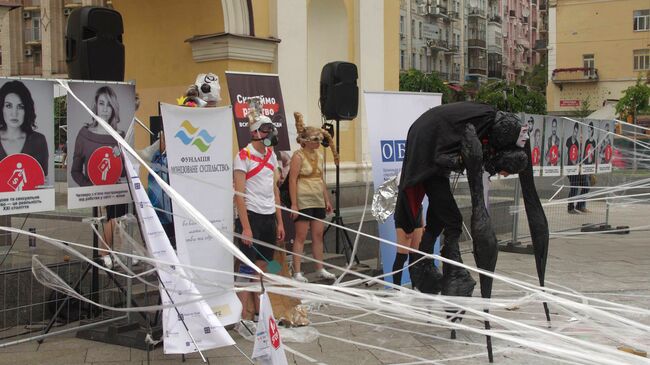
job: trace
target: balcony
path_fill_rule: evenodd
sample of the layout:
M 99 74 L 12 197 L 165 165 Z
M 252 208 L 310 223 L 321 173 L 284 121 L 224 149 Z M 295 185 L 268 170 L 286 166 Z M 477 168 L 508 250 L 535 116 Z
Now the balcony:
M 489 70 L 487 76 L 491 79 L 501 79 L 503 78 L 503 74 L 501 70 Z
M 520 37 L 516 39 L 517 44 L 518 44 L 522 46 L 527 49 L 531 48 L 530 47 L 530 42 L 527 37 Z
M 37 45 L 41 44 L 41 31 L 40 27 L 31 27 L 29 28 L 25 28 L 24 31 L 24 41 L 26 45 Z
M 451 73 L 449 77 L 449 82 L 460 82 L 460 74 L 458 73 Z
M 514 69 L 517 71 L 524 71 L 526 70 L 528 65 L 526 63 L 519 61 L 515 61 L 514 64 Z
M 589 83 L 598 82 L 599 78 L 598 73 L 598 69 L 594 68 L 577 67 L 575 68 L 561 68 L 553 70 L 552 75 L 552 79 L 553 83 L 561 85 L 565 83 Z
M 468 67 L 468 72 L 467 76 L 477 76 L 475 75 L 487 76 L 487 67 L 485 68 L 474 68 L 470 67 L 469 69 Z
M 435 72 L 442 81 L 449 81 L 448 78 L 448 73 L 444 72 L 440 72 L 436 71 Z
M 488 22 L 493 23 L 501 24 L 502 22 L 502 18 L 498 15 L 493 15 L 488 17 Z
M 497 54 L 503 54 L 502 49 L 503 48 L 499 45 L 489 45 L 488 48 L 488 53 Z
M 449 16 L 448 13 L 448 9 L 445 7 L 439 6 L 425 5 L 421 5 L 419 9 L 420 16 L 421 15 L 426 16 L 430 16 L 434 18 L 446 18 Z
M 460 52 L 460 48 L 458 44 L 454 43 L 449 43 L 447 49 L 448 50 L 444 52 L 447 54 L 457 54 Z
M 426 45 L 427 43 L 427 47 L 431 48 L 431 50 L 438 51 L 447 51 L 448 49 L 448 45 L 447 41 L 439 39 L 430 39 L 432 40 L 427 40 Z
M 21 76 L 38 76 L 42 75 L 42 69 L 41 65 L 37 62 L 29 61 L 31 62 L 19 62 L 18 65 L 18 74 Z
M 459 12 L 452 11 L 454 12 L 448 12 L 449 18 L 452 22 L 459 21 L 460 21 L 460 16 Z
M 534 50 L 538 52 L 546 52 L 547 50 L 547 44 L 545 39 L 538 39 L 540 40 L 536 40 L 535 43 Z
M 546 11 L 547 9 L 547 1 L 545 0 L 539 0 L 538 10 L 539 9 L 541 11 Z
M 66 0 L 64 4 L 64 8 L 73 9 L 79 7 L 80 7 L 84 4 L 82 4 L 82 0 Z
M 484 39 L 468 39 L 468 48 L 480 48 L 485 49 L 486 47 L 486 40 Z
M 40 11 L 41 4 L 41 0 L 23 0 L 23 11 Z
M 470 7 L 468 13 L 468 17 L 473 17 L 486 18 L 486 12 L 485 10 L 478 7 Z

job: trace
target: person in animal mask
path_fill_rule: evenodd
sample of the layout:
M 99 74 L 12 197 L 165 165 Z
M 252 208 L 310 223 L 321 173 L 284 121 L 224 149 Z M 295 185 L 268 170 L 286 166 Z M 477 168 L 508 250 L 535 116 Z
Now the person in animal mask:
M 326 130 L 304 125 L 302 113 L 295 112 L 294 116 L 296 123 L 297 141 L 302 147 L 293 154 L 289 171 L 289 188 L 291 200 L 291 209 L 304 214 L 300 215 L 292 212 L 292 217 L 295 222 L 296 237 L 293 246 L 293 261 L 294 279 L 301 282 L 308 282 L 303 273 L 299 255 L 303 254 L 304 244 L 308 231 L 311 230 L 312 244 L 312 252 L 315 259 L 320 262 L 316 262 L 316 274 L 319 278 L 331 280 L 336 279 L 335 275 L 327 271 L 323 266 L 323 240 L 324 222 L 315 219 L 324 219 L 327 213 L 332 213 L 332 208 L 327 187 L 324 181 L 322 169 L 323 163 L 323 157 L 319 151 L 320 147 L 324 140 L 331 148 L 334 155 L 335 163 L 338 164 L 338 156 L 330 134 Z

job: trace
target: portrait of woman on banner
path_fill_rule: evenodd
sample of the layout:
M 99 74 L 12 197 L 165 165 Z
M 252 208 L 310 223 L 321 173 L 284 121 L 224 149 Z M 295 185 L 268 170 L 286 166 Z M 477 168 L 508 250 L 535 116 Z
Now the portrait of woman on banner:
M 0 192 L 35 190 L 46 185 L 46 180 L 48 173 L 49 152 L 46 137 L 37 131 L 35 104 L 31 92 L 23 82 L 16 80 L 11 80 L 3 84 L 0 88 L 0 100 L 2 104 L 2 112 L 0 116 Z
M 92 117 L 78 132 L 74 147 L 71 171 L 71 177 L 78 186 L 108 185 L 118 183 L 125 175 L 120 151 L 117 141 Z M 126 134 L 117 128 L 120 122 L 120 108 L 115 90 L 108 86 L 99 87 L 94 96 L 92 110 L 96 115 L 105 121 L 122 136 Z

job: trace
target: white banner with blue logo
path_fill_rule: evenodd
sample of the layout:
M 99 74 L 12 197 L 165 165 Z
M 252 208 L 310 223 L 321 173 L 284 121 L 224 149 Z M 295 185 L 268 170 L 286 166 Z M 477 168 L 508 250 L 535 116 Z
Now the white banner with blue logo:
M 156 264 L 160 282 L 159 286 L 162 305 L 175 307 L 163 308 L 164 354 L 185 354 L 236 344 L 205 300 L 194 301 L 201 295 L 192 281 L 185 279 L 186 273 L 184 268 L 177 266 L 180 262 L 174 251 L 143 186 L 130 158 L 125 158 L 125 162 L 132 196 L 136 206 L 137 214 L 144 240 L 153 258 L 162 262 L 169 263 L 169 266 L 160 263 Z
M 441 104 L 442 95 L 438 93 L 387 92 L 364 92 L 368 130 L 368 140 L 372 163 L 373 179 L 376 188 L 386 180 L 400 173 L 405 150 L 407 133 L 412 123 L 426 111 Z M 384 273 L 391 272 L 396 253 L 396 247 L 383 243 L 380 246 L 382 264 Z M 396 236 L 393 215 L 384 223 L 379 223 L 379 237 L 396 243 Z M 406 269 L 402 276 L 402 283 L 411 282 Z M 435 248 L 438 250 L 438 243 Z
M 215 108 L 194 108 L 165 104 L 161 104 L 166 146 L 170 185 L 208 219 L 218 229 L 226 236 L 232 238 L 233 226 L 233 187 L 232 172 L 233 150 L 232 138 L 233 128 L 231 107 Z M 198 271 L 189 272 L 198 289 L 202 293 L 221 322 L 225 325 L 239 322 L 241 313 L 241 304 L 233 290 L 234 282 L 233 278 L 234 264 L 233 256 L 215 239 L 191 219 L 183 218 L 190 216 L 173 203 L 174 223 L 178 256 L 182 264 L 219 270 L 222 274 L 212 272 Z

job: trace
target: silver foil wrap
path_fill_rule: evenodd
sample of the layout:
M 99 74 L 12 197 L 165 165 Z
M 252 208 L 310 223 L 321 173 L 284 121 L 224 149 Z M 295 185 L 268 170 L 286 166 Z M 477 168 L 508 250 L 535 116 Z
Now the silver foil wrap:
M 374 192 L 372 201 L 371 212 L 375 219 L 381 223 L 384 223 L 390 215 L 394 213 L 397 198 L 399 181 L 399 175 L 390 178 L 380 185 Z

